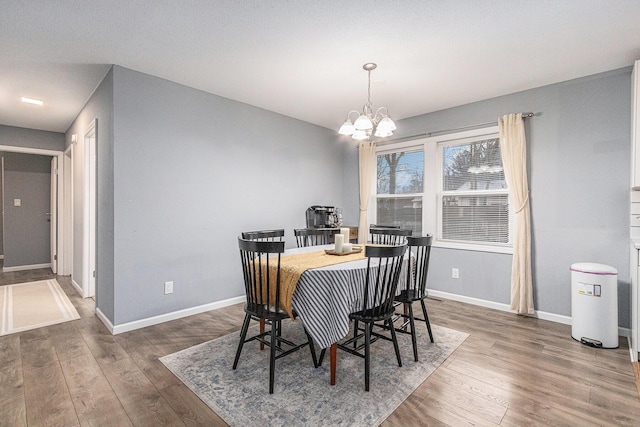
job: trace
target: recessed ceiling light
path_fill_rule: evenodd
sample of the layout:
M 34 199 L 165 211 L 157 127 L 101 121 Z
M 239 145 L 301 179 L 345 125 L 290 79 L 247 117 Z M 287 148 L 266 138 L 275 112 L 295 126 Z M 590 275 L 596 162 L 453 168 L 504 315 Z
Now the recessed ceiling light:
M 23 102 L 41 106 L 43 105 L 43 101 L 42 100 L 25 97 L 22 97 L 21 100 Z

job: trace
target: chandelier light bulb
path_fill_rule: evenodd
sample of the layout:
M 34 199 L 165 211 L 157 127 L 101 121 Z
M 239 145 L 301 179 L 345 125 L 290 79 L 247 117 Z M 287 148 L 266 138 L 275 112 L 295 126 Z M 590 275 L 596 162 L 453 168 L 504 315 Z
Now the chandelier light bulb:
M 353 133 L 352 137 L 353 139 L 358 140 L 365 140 L 369 138 L 369 134 L 366 131 L 362 130 L 357 130 Z
M 374 127 L 372 121 L 365 115 L 363 114 L 358 117 L 354 123 L 354 126 L 356 130 L 370 130 Z
M 340 128 L 339 130 L 339 134 L 345 135 L 349 136 L 353 134 L 356 130 L 353 124 L 350 119 L 347 119 Z
M 386 131 L 392 132 L 397 129 L 395 124 L 391 118 L 387 116 L 384 116 L 378 125 L 378 128 L 382 128 Z
M 393 133 L 392 131 L 388 130 L 380 129 L 380 127 L 378 127 L 375 132 L 374 135 L 374 136 L 379 137 L 387 137 L 392 135 Z

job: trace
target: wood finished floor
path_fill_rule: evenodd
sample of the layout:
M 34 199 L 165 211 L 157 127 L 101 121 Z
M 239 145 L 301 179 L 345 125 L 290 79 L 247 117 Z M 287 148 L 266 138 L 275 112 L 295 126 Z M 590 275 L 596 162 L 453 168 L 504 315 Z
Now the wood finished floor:
M 427 300 L 433 323 L 470 333 L 469 338 L 383 423 L 384 427 L 430 425 L 438 426 L 481 425 L 527 426 L 550 425 L 582 426 L 599 425 L 640 425 L 640 403 L 626 341 L 621 338 L 621 348 L 614 350 L 599 350 L 583 346 L 571 339 L 569 326 L 510 314 L 456 302 Z M 113 337 L 94 314 L 93 300 L 82 300 L 66 277 L 56 277 L 82 317 L 78 320 L 0 338 L 0 426 L 193 426 L 221 426 L 226 424 L 165 368 L 157 358 L 239 330 L 243 316 L 241 304 L 118 335 Z M 12 280 L 27 281 L 50 277 L 51 273 L 34 271 L 15 274 Z M 347 376 L 338 366 L 338 380 Z M 0 285 L 12 281 L 3 276 Z

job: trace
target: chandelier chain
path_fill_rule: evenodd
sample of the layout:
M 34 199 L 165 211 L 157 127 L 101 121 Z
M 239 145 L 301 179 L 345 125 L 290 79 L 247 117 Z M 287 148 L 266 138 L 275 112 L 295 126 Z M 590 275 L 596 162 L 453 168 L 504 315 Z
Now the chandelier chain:
M 368 105 L 371 109 L 372 104 L 371 101 L 371 70 L 368 70 Z

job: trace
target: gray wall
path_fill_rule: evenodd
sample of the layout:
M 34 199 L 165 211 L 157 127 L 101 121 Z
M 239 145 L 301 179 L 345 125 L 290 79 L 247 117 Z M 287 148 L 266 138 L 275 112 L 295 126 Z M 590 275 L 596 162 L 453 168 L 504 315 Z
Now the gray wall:
M 113 109 L 109 111 L 109 95 L 91 100 L 103 107 L 89 114 L 86 107 L 78 117 L 98 117 L 98 255 L 97 306 L 116 325 L 243 295 L 236 239 L 241 231 L 277 227 L 287 229 L 287 246 L 295 246 L 292 229 L 305 226 L 304 212 L 312 203 L 345 206 L 345 194 L 352 198 L 353 184 L 349 184 L 350 191 L 343 191 L 344 171 L 358 164 L 354 146 L 336 141 L 336 132 L 287 117 L 120 67 L 115 65 L 101 86 L 113 85 Z M 174 294 L 164 296 L 163 283 L 174 280 Z M 349 207 L 344 216 L 358 219 Z M 104 125 L 111 127 L 112 134 L 104 136 Z M 112 307 L 106 300 L 105 294 L 113 297 Z
M 47 156 L 5 152 L 4 157 L 4 229 L 4 248 L 5 252 L 4 267 L 26 266 L 50 263 L 50 223 L 46 214 L 50 209 L 51 157 Z M 14 206 L 14 199 L 21 199 L 21 206 Z
M 570 279 L 569 265 L 578 262 L 594 262 L 607 264 L 619 269 L 619 323 L 621 327 L 630 327 L 629 223 L 628 219 L 630 180 L 630 67 L 592 76 L 500 97 L 399 121 L 396 136 L 400 137 L 455 128 L 492 121 L 505 114 L 532 111 L 537 116 L 526 120 L 532 217 L 534 299 L 536 310 L 567 316 L 571 316 Z M 510 276 L 511 256 L 467 251 L 435 248 L 433 252 L 429 281 L 429 288 L 505 304 L 510 302 Z M 451 267 L 460 268 L 460 279 L 451 279 Z
M 97 180 L 97 229 L 96 292 L 95 296 L 96 307 L 112 321 L 114 317 L 114 279 L 113 248 L 114 236 L 113 201 L 113 69 L 110 69 L 83 109 L 67 131 L 65 137 L 66 146 L 72 146 L 74 180 L 73 267 L 72 278 L 79 286 L 83 285 L 82 265 L 84 220 L 83 219 L 83 207 L 84 199 L 83 182 L 85 174 L 83 137 L 93 121 L 97 119 L 96 134 Z M 77 141 L 72 143 L 72 134 L 77 134 Z
M 51 150 L 63 151 L 65 146 L 64 139 L 64 135 L 61 133 L 8 126 L 0 124 L 0 145 L 28 148 L 33 148 Z

